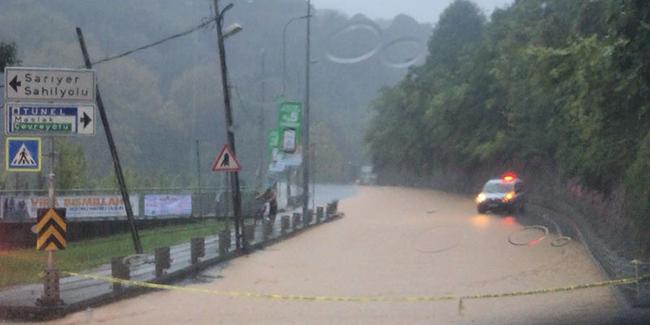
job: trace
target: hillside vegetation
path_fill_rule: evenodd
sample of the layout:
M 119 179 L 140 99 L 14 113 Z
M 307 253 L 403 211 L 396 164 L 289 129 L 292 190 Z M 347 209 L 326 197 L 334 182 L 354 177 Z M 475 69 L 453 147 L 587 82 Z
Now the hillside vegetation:
M 385 88 L 372 104 L 375 114 L 366 137 L 376 168 L 384 175 L 406 170 L 411 178 L 427 181 L 440 174 L 497 175 L 507 169 L 513 169 L 532 177 L 540 175 L 542 170 L 549 170 L 575 192 L 599 193 L 602 202 L 622 196 L 620 213 L 629 225 L 617 226 L 635 234 L 642 250 L 650 251 L 650 61 L 650 2 L 633 0 L 566 1 L 562 0 L 518 0 L 508 8 L 496 10 L 488 20 L 471 1 L 456 0 L 441 16 L 430 39 L 426 63 L 411 69 L 397 86 Z M 476 189 L 478 180 L 463 189 Z

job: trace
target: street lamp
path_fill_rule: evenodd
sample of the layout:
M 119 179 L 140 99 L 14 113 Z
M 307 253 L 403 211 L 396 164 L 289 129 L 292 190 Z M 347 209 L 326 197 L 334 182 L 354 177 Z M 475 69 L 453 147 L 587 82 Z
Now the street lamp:
M 240 25 L 236 23 L 235 23 L 226 28 L 226 29 L 223 33 L 223 38 L 226 39 L 243 30 L 243 27 Z
M 286 34 L 288 26 L 293 22 L 299 20 L 304 19 L 310 17 L 307 15 L 303 15 L 305 16 L 296 17 L 292 18 L 284 25 L 283 30 L 282 47 L 283 51 L 282 58 L 282 82 L 283 80 L 282 87 L 282 95 L 285 96 L 286 94 L 286 39 Z
M 235 140 L 233 126 L 233 118 L 231 106 L 230 88 L 229 86 L 224 39 L 229 37 L 242 30 L 241 26 L 237 24 L 232 25 L 226 29 L 225 34 L 222 27 L 223 23 L 224 14 L 233 7 L 232 3 L 228 5 L 220 12 L 218 0 L 214 0 L 214 8 L 216 21 L 217 37 L 220 61 L 220 65 L 222 81 L 222 86 L 226 124 L 227 140 L 231 150 L 236 154 Z M 242 235 L 243 221 L 241 213 L 241 197 L 238 171 L 230 173 L 231 179 L 231 184 L 233 192 L 233 208 L 234 212 L 236 247 L 242 249 Z
M 308 214 L 309 196 L 309 176 L 310 162 L 309 157 L 310 139 L 309 135 L 310 129 L 310 77 L 311 55 L 311 0 L 307 0 L 307 12 L 306 45 L 305 76 L 305 98 L 303 120 L 304 121 L 302 130 L 303 136 L 303 150 L 302 154 L 303 162 L 303 180 L 302 211 L 304 217 Z

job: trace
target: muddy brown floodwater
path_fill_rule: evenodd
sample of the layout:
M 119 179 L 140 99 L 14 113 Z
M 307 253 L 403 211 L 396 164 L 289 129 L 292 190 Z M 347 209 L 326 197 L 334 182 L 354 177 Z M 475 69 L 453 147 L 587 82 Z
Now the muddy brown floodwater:
M 205 289 L 294 295 L 343 296 L 419 296 L 462 295 L 514 291 L 557 287 L 606 280 L 581 244 L 573 240 L 563 247 L 552 247 L 551 242 L 558 236 L 551 234 L 542 239 L 543 232 L 535 229 L 517 232 L 523 228 L 516 218 L 477 214 L 470 198 L 426 190 L 362 187 L 356 196 L 342 202 L 339 209 L 346 213 L 343 219 L 317 227 L 288 240 L 233 261 L 225 267 L 207 270 L 204 274 L 211 282 L 187 285 Z M 106 324 L 367 324 L 565 324 L 607 322 L 619 309 L 610 288 L 597 288 L 577 291 L 530 296 L 464 301 L 461 314 L 458 300 L 427 302 L 333 302 L 289 301 L 226 297 L 176 291 L 160 291 L 71 315 L 53 323 L 58 324 L 101 323 Z M 508 243 L 510 239 L 531 244 L 518 246 Z

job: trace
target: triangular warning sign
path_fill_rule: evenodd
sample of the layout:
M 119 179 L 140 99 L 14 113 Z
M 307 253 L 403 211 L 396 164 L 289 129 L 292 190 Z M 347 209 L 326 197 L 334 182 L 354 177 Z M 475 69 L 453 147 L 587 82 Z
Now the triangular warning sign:
M 241 168 L 238 160 L 227 143 L 222 149 L 212 165 L 212 171 L 217 171 L 236 172 L 240 171 Z
M 33 157 L 31 152 L 28 149 L 24 143 L 23 143 L 11 162 L 11 167 L 36 167 L 37 163 Z

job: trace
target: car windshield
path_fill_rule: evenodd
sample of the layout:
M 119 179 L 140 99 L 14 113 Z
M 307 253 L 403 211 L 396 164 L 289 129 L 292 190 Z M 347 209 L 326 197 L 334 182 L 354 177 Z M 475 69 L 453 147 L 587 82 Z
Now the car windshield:
M 486 193 L 507 193 L 513 191 L 514 187 L 514 183 L 503 183 L 491 182 L 484 185 L 483 192 Z

